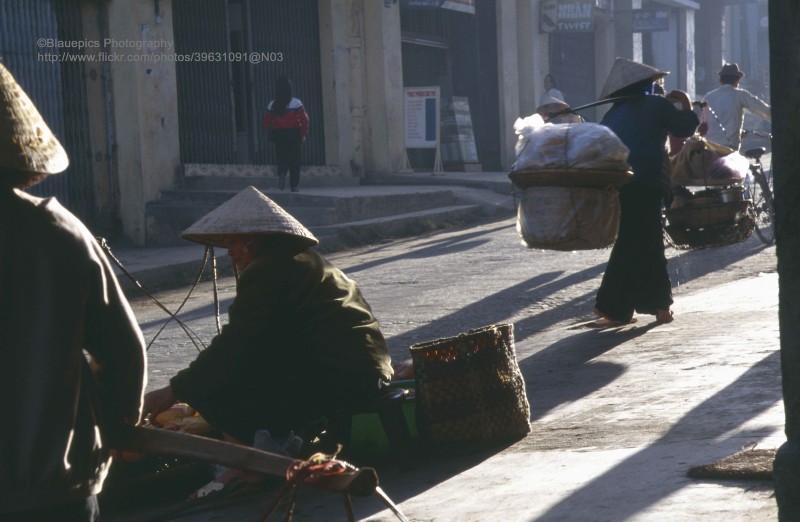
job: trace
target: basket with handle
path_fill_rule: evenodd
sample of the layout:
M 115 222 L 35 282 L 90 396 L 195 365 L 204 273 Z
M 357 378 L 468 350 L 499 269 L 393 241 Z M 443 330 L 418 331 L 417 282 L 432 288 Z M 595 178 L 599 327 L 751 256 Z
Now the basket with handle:
M 421 440 L 432 449 L 449 453 L 461 453 L 483 449 L 493 445 L 520 439 L 530 431 L 530 408 L 527 398 L 524 380 L 516 359 L 512 324 L 498 324 L 475 329 L 460 335 L 414 345 L 410 348 L 415 373 L 417 426 Z

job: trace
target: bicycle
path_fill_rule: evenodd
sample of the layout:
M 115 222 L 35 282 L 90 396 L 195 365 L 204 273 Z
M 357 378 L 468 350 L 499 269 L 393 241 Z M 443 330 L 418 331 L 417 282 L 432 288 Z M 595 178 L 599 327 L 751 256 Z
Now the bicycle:
M 775 216 L 773 190 L 773 178 L 771 169 L 765 170 L 760 158 L 767 152 L 765 146 L 746 150 L 742 154 L 750 160 L 750 173 L 744 181 L 745 198 L 750 199 L 755 223 L 755 231 L 761 241 L 768 246 L 774 244 L 775 240 L 774 220 Z M 757 131 L 745 131 L 749 134 L 771 139 L 771 134 Z

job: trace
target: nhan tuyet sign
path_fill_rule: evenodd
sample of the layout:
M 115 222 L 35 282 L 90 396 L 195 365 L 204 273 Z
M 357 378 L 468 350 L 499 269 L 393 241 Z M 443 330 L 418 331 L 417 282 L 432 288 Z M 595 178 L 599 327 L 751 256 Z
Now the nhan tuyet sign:
M 541 4 L 540 31 L 556 33 L 567 32 L 590 32 L 594 30 L 593 17 L 596 0 L 543 0 Z

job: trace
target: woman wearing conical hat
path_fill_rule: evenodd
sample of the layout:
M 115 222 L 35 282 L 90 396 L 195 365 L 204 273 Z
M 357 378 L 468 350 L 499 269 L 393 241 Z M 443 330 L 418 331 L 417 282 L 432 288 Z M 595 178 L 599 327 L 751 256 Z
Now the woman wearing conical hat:
M 577 114 L 572 112 L 568 112 L 554 116 L 554 114 L 570 108 L 569 104 L 555 95 L 546 94 L 541 98 L 539 107 L 537 107 L 535 112 L 541 116 L 546 123 L 580 123 L 584 120 Z
M 146 374 L 145 350 L 142 335 L 127 301 L 106 258 L 90 231 L 54 198 L 38 198 L 20 190 L 68 168 L 68 156 L 35 107 L 7 69 L 0 62 L 0 349 L 4 362 L 0 384 L 0 396 L 3 402 L 3 426 L 0 441 L 0 520 L 17 521 L 42 520 L 95 521 L 98 511 L 97 499 L 110 465 L 108 437 L 113 425 L 138 423 Z M 90 366 L 84 352 L 94 361 Z
M 148 393 L 145 398 L 145 414 L 156 415 L 178 401 L 190 404 L 211 424 L 233 439 L 251 445 L 256 431 L 267 430 L 273 439 L 281 439 L 330 412 L 364 403 L 378 395 L 393 375 L 387 346 L 375 317 L 355 282 L 311 248 L 319 242 L 307 228 L 257 189 L 249 187 L 181 233 L 184 238 L 201 243 L 226 247 L 239 273 L 236 296 L 228 311 L 229 322 L 191 364 L 172 378 L 168 387 Z M 218 480 L 225 482 L 230 476 Z
M 661 217 L 662 197 L 671 189 L 663 167 L 667 152 L 665 146 L 668 133 L 682 138 L 692 135 L 699 123 L 687 94 L 681 91 L 673 91 L 668 95 L 681 103 L 683 110 L 679 110 L 665 97 L 653 95 L 654 82 L 668 74 L 653 67 L 618 57 L 604 85 L 600 98 L 619 98 L 600 122 L 613 130 L 630 151 L 628 159 L 634 174 L 630 182 L 620 189 L 621 217 L 619 231 L 598 293 L 594 310 L 599 317 L 598 326 L 625 324 L 631 321 L 635 312 L 654 315 L 659 322 L 673 321 L 671 284 L 666 267 Z

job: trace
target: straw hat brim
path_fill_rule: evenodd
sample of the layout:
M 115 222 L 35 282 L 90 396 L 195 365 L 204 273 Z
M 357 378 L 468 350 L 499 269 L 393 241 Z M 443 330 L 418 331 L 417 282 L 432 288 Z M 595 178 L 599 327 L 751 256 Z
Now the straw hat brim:
M 225 239 L 238 235 L 268 236 L 273 235 L 287 235 L 299 238 L 309 246 L 319 244 L 318 239 L 294 217 L 265 195 L 252 186 L 249 186 L 199 220 L 181 233 L 180 237 L 194 242 L 225 248 Z
M 181 238 L 204 245 L 208 245 L 220 248 L 227 248 L 227 240 L 233 236 L 244 235 L 251 236 L 257 238 L 265 238 L 273 236 L 289 236 L 305 240 L 306 247 L 316 246 L 320 242 L 314 238 L 314 240 L 292 234 L 273 232 L 258 233 L 250 232 L 234 232 L 215 234 L 196 234 L 184 232 L 180 234 Z
M 5 66 L 0 63 L 0 165 L 11 171 L 30 173 L 34 175 L 61 173 L 69 166 L 69 160 L 65 150 L 50 129 L 33 103 Z
M 654 67 L 627 59 L 618 57 L 615 62 L 605 82 L 600 94 L 599 99 L 609 98 L 614 93 L 626 87 L 630 86 L 643 80 L 650 79 L 654 81 L 660 78 L 667 76 L 669 72 L 660 70 Z
M 558 106 L 559 109 L 568 108 L 569 106 L 564 100 L 560 99 L 555 96 L 550 95 L 546 95 L 541 101 L 539 107 L 537 107 L 537 111 L 547 106 L 551 105 Z

